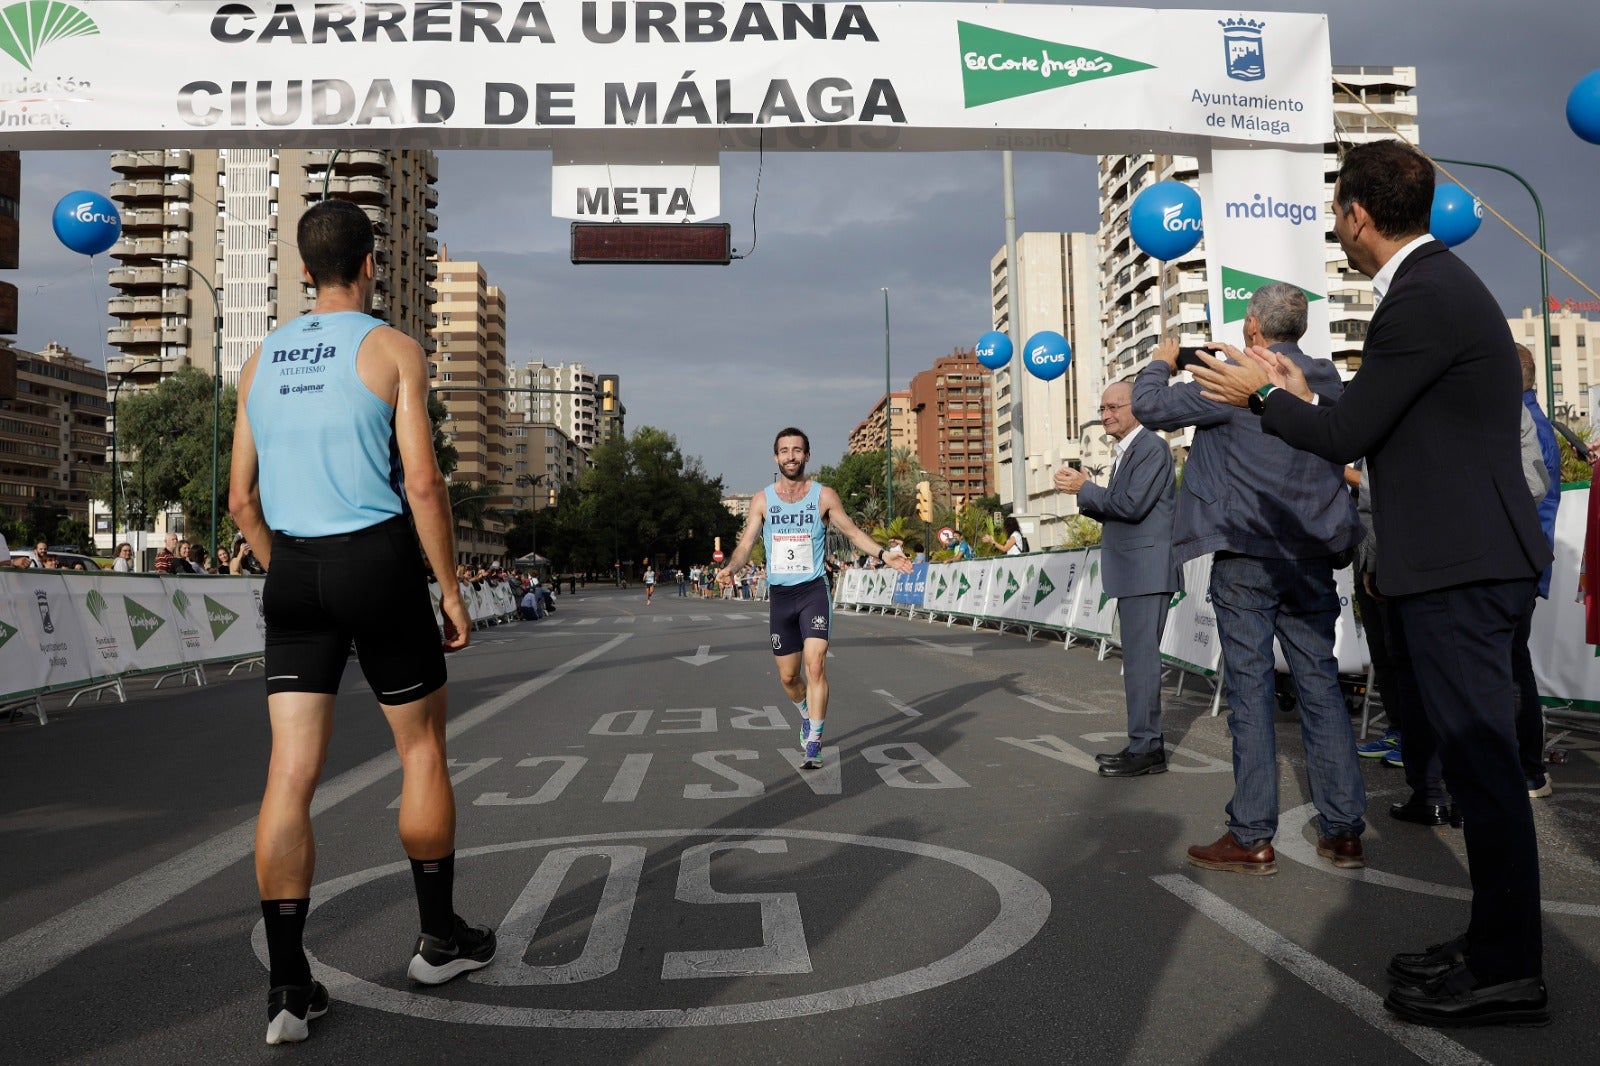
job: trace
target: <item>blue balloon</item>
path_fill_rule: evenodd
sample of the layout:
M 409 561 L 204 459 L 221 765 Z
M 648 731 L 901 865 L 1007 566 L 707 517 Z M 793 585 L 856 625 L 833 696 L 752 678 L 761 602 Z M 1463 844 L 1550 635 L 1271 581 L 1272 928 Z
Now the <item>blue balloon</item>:
M 992 331 L 980 337 L 975 347 L 975 351 L 978 361 L 985 367 L 992 370 L 999 369 L 1009 364 L 1013 355 L 1013 345 L 1006 332 Z
M 1443 184 L 1436 186 L 1430 220 L 1430 231 L 1434 237 L 1451 247 L 1461 244 L 1473 236 L 1480 227 L 1483 213 L 1481 204 L 1468 192 L 1457 184 Z
M 1165 261 L 1174 259 L 1193 249 L 1203 236 L 1201 199 L 1195 190 L 1182 182 L 1169 180 L 1157 183 L 1147 188 L 1136 197 L 1130 209 L 1129 222 L 1132 237 L 1140 249 L 1154 258 Z
M 1064 336 L 1058 332 L 1045 330 L 1036 333 L 1026 341 L 1024 352 L 1024 363 L 1028 371 L 1035 377 L 1047 382 L 1062 376 L 1069 367 L 1071 359 L 1071 348 Z
M 1600 145 L 1600 70 L 1596 70 L 1581 79 L 1571 91 L 1566 102 L 1566 116 L 1569 126 L 1577 136 L 1590 143 Z
M 74 251 L 91 256 L 101 253 L 111 247 L 121 235 L 121 218 L 116 206 L 102 194 L 79 189 L 62 197 L 55 206 L 52 219 L 53 230 L 62 244 Z

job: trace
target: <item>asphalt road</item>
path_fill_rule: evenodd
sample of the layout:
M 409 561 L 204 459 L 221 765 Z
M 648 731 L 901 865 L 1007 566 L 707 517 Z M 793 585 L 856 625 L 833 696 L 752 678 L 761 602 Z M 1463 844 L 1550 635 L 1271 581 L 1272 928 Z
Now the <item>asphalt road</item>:
M 1380 1005 L 1388 955 L 1443 939 L 1466 925 L 1465 876 L 1460 832 L 1401 825 L 1383 812 L 1404 790 L 1398 772 L 1364 764 L 1371 802 L 1366 871 L 1337 871 L 1315 856 L 1296 722 L 1279 720 L 1283 820 L 1276 878 L 1250 878 L 1189 868 L 1184 847 L 1220 836 L 1231 784 L 1227 730 L 1202 690 L 1166 694 L 1173 773 L 1121 782 L 1096 778 L 1091 754 L 1122 746 L 1119 662 L 1081 646 L 876 615 L 836 615 L 825 769 L 800 771 L 796 714 L 776 683 L 762 604 L 678 599 L 667 585 L 647 609 L 640 590 L 581 590 L 546 621 L 485 629 L 451 663 L 451 742 L 459 815 L 457 910 L 500 927 L 501 955 L 491 968 L 436 990 L 416 991 L 403 976 L 417 925 L 409 878 L 393 829 L 399 778 L 383 719 L 351 664 L 317 812 L 319 863 L 306 944 L 335 1001 L 304 1046 L 264 1045 L 266 973 L 249 847 L 268 745 L 260 671 L 183 688 L 136 683 L 126 704 L 52 701 L 49 725 L 18 717 L 0 730 L 0 1062 L 153 1064 L 282 1062 L 859 1063 L 1564 1062 L 1589 1061 L 1600 1014 L 1600 743 L 1573 737 L 1552 798 L 1535 803 L 1544 860 L 1546 963 L 1555 1019 L 1550 1027 L 1440 1033 L 1389 1021 Z

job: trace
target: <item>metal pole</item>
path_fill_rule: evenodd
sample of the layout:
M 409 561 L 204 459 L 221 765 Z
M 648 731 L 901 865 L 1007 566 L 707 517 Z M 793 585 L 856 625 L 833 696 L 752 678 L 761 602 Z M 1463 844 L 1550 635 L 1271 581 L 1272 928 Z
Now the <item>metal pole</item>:
M 328 198 L 329 188 L 334 162 L 343 149 L 335 148 L 330 154 L 323 182 L 321 199 L 325 202 Z
M 1508 168 L 1494 164 L 1434 157 L 1437 162 L 1453 165 L 1476 167 L 1498 171 L 1512 177 L 1527 190 L 1535 205 L 1538 227 L 1538 246 L 1540 253 L 1541 291 L 1541 307 L 1544 335 L 1544 357 L 1546 373 L 1546 411 L 1554 411 L 1553 390 L 1553 360 L 1550 330 L 1548 264 L 1545 219 L 1541 201 L 1534 189 L 1521 175 Z
M 111 529 L 112 549 L 115 555 L 118 520 L 118 495 L 121 491 L 119 453 L 117 438 L 117 406 L 121 387 L 126 381 L 127 376 L 152 363 L 162 361 L 160 356 L 140 362 L 121 374 L 111 391 L 111 410 L 112 428 L 111 441 L 113 465 L 113 481 L 111 493 L 112 515 Z
M 182 267 L 201 280 L 213 301 L 214 315 L 213 431 L 211 502 L 210 559 L 215 564 L 217 543 L 219 465 L 220 399 L 221 387 L 220 374 L 223 322 L 219 294 L 207 276 L 189 263 L 178 260 L 168 260 L 167 264 Z
M 884 298 L 885 374 L 886 482 L 886 502 L 885 527 L 893 521 L 892 503 L 893 497 L 892 481 L 893 477 L 892 404 L 891 391 L 889 290 L 884 286 L 881 290 Z
M 1026 337 L 1022 330 L 1021 280 L 1018 273 L 1018 257 L 1016 245 L 1016 218 L 1013 153 L 1008 150 L 1002 153 L 1007 278 L 1008 329 L 1014 345 L 1014 354 L 1009 368 L 1012 404 L 1011 417 L 1012 435 L 1011 448 L 1013 495 L 1012 512 L 1014 516 L 1026 513 L 1028 501 L 1023 401 L 1023 388 L 1026 378 L 1024 345 Z

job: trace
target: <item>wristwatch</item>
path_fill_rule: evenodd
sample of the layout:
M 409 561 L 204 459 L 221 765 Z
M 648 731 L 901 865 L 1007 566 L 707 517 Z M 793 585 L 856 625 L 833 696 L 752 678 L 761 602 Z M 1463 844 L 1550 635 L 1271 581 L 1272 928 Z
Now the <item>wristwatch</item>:
M 881 563 L 884 561 L 884 557 L 886 550 L 885 548 L 881 548 L 877 554 L 878 561 Z
M 1249 409 L 1258 416 L 1264 413 L 1266 398 L 1279 387 L 1269 382 L 1251 394 L 1248 398 Z

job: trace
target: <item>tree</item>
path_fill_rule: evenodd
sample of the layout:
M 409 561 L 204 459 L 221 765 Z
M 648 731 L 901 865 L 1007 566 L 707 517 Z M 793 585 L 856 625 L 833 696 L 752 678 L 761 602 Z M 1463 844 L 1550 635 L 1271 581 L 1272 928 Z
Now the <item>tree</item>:
M 505 533 L 505 539 L 507 554 L 514 559 L 518 558 L 535 549 L 537 542 L 537 518 L 535 512 L 530 510 L 519 510 L 509 514 L 509 525 Z
M 823 465 L 814 476 L 815 480 L 834 489 L 848 512 L 854 515 L 861 511 L 870 497 L 878 497 L 875 517 L 881 518 L 882 504 L 881 496 L 884 488 L 887 460 L 883 450 L 868 452 L 846 453 L 836 466 Z
M 444 426 L 449 419 L 448 408 L 436 395 L 430 392 L 428 399 L 428 414 L 432 429 L 432 442 L 441 472 L 448 478 L 456 468 L 459 461 L 458 449 L 451 443 L 445 433 Z
M 483 532 L 484 516 L 489 512 L 491 499 L 504 493 L 503 486 L 474 482 L 451 482 L 448 486 L 453 515 L 457 524 L 465 524 L 476 532 Z

